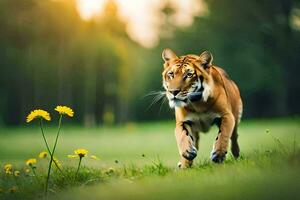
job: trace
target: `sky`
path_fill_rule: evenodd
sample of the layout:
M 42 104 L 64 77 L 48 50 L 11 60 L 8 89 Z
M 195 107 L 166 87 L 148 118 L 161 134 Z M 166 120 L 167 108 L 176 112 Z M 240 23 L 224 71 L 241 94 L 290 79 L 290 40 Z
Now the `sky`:
M 145 47 L 151 48 L 158 44 L 159 40 L 159 32 L 160 26 L 164 21 L 164 15 L 160 11 L 164 6 L 167 2 L 173 5 L 176 11 L 172 17 L 172 21 L 174 25 L 181 26 L 188 26 L 192 25 L 194 16 L 200 15 L 200 14 L 205 12 L 205 6 L 201 0 L 133 0 L 114 0 L 118 6 L 120 19 L 127 23 L 127 32 L 129 36 L 133 40 Z M 93 17 L 101 15 L 105 4 L 108 0 L 77 0 L 77 7 L 81 17 L 85 20 L 91 20 Z

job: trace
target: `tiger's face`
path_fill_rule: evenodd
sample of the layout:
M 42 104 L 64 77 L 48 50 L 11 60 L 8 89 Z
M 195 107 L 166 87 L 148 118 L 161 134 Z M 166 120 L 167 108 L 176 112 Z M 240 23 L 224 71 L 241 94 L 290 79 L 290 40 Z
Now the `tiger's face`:
M 178 57 L 176 55 L 173 51 L 169 49 L 165 49 L 162 54 L 162 56 L 165 62 L 164 65 L 164 70 L 162 74 L 163 82 L 163 86 L 166 91 L 166 95 L 169 101 L 170 108 L 179 107 L 186 107 L 190 103 L 194 101 L 206 101 L 209 95 L 211 88 L 209 84 L 211 78 L 209 66 L 211 65 L 212 57 L 209 52 L 203 52 L 200 56 L 194 55 L 189 55 Z

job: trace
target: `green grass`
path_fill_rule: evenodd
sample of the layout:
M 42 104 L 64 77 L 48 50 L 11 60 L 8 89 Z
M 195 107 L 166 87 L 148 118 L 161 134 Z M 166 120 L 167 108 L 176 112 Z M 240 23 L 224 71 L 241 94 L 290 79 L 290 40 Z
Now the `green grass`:
M 177 199 L 298 199 L 300 194 L 299 188 L 300 176 L 299 169 L 300 165 L 299 138 L 300 119 L 296 119 L 260 120 L 241 122 L 239 139 L 242 155 L 240 159 L 234 161 L 229 154 L 225 163 L 220 165 L 213 164 L 209 160 L 212 145 L 217 132 L 216 128 L 212 129 L 209 134 L 201 135 L 199 154 L 192 169 L 178 170 L 176 166 L 179 158 L 173 132 L 174 128 L 171 122 L 140 124 L 129 124 L 123 127 L 87 129 L 72 127 L 64 127 L 57 148 L 57 157 L 63 162 L 63 177 L 57 169 L 52 172 L 50 199 Z M 45 178 L 46 160 L 39 160 L 37 167 L 38 177 L 23 172 L 25 159 L 36 157 L 38 153 L 44 149 L 42 138 L 38 128 L 27 128 L 0 129 L 0 164 L 11 163 L 15 165 L 17 169 L 21 170 L 21 176 L 16 180 L 11 176 L 6 175 L 2 172 L 0 178 L 0 187 L 6 191 L 0 195 L 0 199 L 24 199 L 41 198 L 43 194 L 43 183 Z M 68 160 L 67 155 L 72 153 L 75 148 L 86 148 L 93 154 L 98 156 L 102 159 L 98 161 L 87 158 L 83 160 L 83 168 L 75 179 L 77 160 Z M 55 129 L 47 127 L 46 134 L 49 139 L 54 137 Z M 18 185 L 18 191 L 11 195 L 7 190 L 13 185 Z M 268 129 L 270 133 L 266 133 Z

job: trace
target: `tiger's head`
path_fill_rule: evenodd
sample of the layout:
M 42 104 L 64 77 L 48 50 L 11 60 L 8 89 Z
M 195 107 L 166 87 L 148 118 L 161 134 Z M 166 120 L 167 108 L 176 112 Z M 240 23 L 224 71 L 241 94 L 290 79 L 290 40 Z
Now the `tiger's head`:
M 191 54 L 183 56 L 178 57 L 171 49 L 165 49 L 162 54 L 162 57 L 165 62 L 164 65 L 164 69 L 162 74 L 163 82 L 163 86 L 166 91 L 166 95 L 169 101 L 170 108 L 179 107 L 186 107 L 189 103 L 197 101 L 207 101 L 211 93 L 213 85 L 211 73 L 211 69 L 212 63 L 213 58 L 211 52 L 205 51 L 199 56 Z

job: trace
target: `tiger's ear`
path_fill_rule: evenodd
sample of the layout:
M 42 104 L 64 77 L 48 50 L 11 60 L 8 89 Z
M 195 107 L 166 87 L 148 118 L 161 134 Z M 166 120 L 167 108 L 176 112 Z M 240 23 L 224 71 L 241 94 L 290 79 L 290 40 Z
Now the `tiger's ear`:
M 171 49 L 167 48 L 165 49 L 164 49 L 162 53 L 162 57 L 165 62 L 167 62 L 173 59 L 178 58 L 177 56 Z
M 211 65 L 213 60 L 213 58 L 212 54 L 208 51 L 204 51 L 200 56 L 200 60 L 199 58 L 200 63 L 205 69 Z

